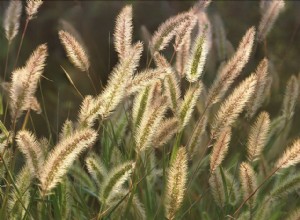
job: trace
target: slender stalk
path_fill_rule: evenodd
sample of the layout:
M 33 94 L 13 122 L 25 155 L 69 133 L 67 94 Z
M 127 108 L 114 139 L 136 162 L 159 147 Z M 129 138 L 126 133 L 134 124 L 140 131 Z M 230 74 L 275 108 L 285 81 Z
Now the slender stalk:
M 18 49 L 16 60 L 14 66 L 13 70 L 14 69 L 15 69 L 17 65 L 21 49 L 25 35 L 28 25 L 30 20 L 27 18 L 25 24 L 21 39 Z
M 9 40 L 8 44 L 6 56 L 5 65 L 4 76 L 3 81 L 7 80 L 6 79 L 6 77 L 8 65 L 9 54 L 11 42 Z
M 253 197 L 256 193 L 267 181 L 269 179 L 280 169 L 280 166 L 279 166 L 273 170 L 263 181 L 248 197 L 244 200 L 235 212 L 234 211 L 233 217 L 237 217 L 238 214 L 241 209 L 246 203 L 247 201 Z

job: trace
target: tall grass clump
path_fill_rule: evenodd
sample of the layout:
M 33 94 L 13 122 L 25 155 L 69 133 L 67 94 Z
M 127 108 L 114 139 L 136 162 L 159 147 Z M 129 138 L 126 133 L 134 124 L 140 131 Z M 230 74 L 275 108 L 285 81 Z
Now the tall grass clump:
M 299 118 L 299 92 L 300 75 L 292 75 L 285 69 L 279 73 L 287 60 L 282 58 L 284 54 L 274 52 L 273 44 L 281 44 L 274 39 L 268 44 L 280 26 L 276 27 L 276 21 L 284 17 L 284 9 L 290 5 L 282 0 L 260 0 L 260 17 L 243 29 L 234 28 L 234 33 L 227 31 L 227 17 L 218 12 L 217 1 L 200 0 L 195 3 L 189 2 L 189 9 L 171 15 L 155 27 L 143 24 L 140 33 L 137 28 L 138 20 L 137 5 L 146 3 L 133 2 L 119 9 L 112 34 L 108 34 L 108 62 L 105 68 L 99 68 L 107 55 L 98 53 L 98 47 L 107 44 L 88 34 L 90 26 L 83 23 L 74 25 L 65 18 L 81 10 L 86 18 L 95 18 L 87 11 L 91 2 L 80 2 L 69 14 L 66 7 L 58 27 L 46 27 L 53 32 L 54 41 L 27 39 L 31 31 L 40 32 L 38 22 L 47 20 L 47 11 L 52 3 L 39 0 L 12 0 L 5 3 L 3 18 L 3 38 L 7 45 L 0 48 L 1 71 L 0 126 L 0 219 L 211 219 L 248 219 L 252 220 L 275 219 L 300 219 L 300 202 L 299 198 L 300 182 L 299 165 L 300 159 Z M 59 73 L 66 75 L 69 85 L 61 84 Z M 108 68 L 110 73 L 106 82 L 102 73 Z M 54 96 L 51 90 L 57 83 L 58 93 Z M 236 42 L 231 42 L 230 36 L 235 36 Z M 76 31 L 81 26 L 86 31 Z M 232 13 L 236 20 L 239 13 Z M 99 2 L 100 6 L 109 2 Z M 99 29 L 105 28 L 99 23 Z

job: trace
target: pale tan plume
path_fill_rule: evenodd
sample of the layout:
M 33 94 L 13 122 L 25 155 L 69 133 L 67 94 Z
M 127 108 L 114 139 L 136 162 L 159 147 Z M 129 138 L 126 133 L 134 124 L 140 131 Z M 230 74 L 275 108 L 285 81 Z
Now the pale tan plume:
M 29 20 L 33 19 L 36 14 L 37 14 L 38 10 L 41 6 L 43 3 L 43 1 L 41 0 L 27 0 L 26 11 L 27 16 L 28 20 Z
M 20 25 L 20 18 L 22 10 L 22 2 L 17 0 L 11 0 L 9 3 L 8 7 L 5 12 L 4 16 L 3 25 L 5 31 L 5 35 L 9 43 L 13 40 L 18 33 Z
M 257 77 L 257 82 L 255 86 L 255 91 L 252 98 L 249 101 L 246 108 L 247 112 L 247 116 L 248 118 L 252 118 L 256 113 L 263 103 L 265 99 L 265 93 L 266 85 L 268 82 L 268 62 L 267 58 L 264 58 L 259 64 L 255 73 Z
M 209 90 L 207 101 L 207 105 L 209 106 L 221 100 L 224 96 L 227 91 L 234 81 L 238 76 L 248 61 L 252 50 L 255 34 L 255 28 L 251 27 L 246 33 L 240 43 L 238 48 L 236 52 L 233 56 L 225 65 L 220 71 L 217 76 Z
M 252 161 L 258 158 L 261 154 L 266 143 L 269 133 L 270 127 L 270 123 L 271 123 L 269 114 L 267 112 L 263 112 L 261 113 L 260 113 L 255 122 L 253 126 L 251 127 L 248 139 L 247 147 L 248 155 L 248 161 Z
M 43 72 L 46 58 L 48 54 L 47 49 L 47 44 L 42 44 L 35 50 L 27 61 L 25 66 L 20 69 L 15 70 L 12 74 L 12 80 L 10 88 L 10 99 L 11 99 L 10 103 L 12 119 L 17 120 L 21 116 L 22 112 L 31 108 L 33 103 L 32 102 L 37 88 L 38 82 Z
M 239 85 L 229 96 L 221 105 L 218 111 L 212 124 L 211 134 L 212 138 L 213 138 L 217 137 L 220 132 L 225 128 L 232 125 L 242 111 L 254 92 L 255 84 L 256 84 L 257 78 L 255 75 L 251 75 L 246 79 L 242 82 Z
M 213 147 L 212 153 L 210 159 L 210 172 L 213 173 L 214 173 L 216 169 L 220 166 L 226 155 L 228 151 L 229 144 L 231 137 L 231 129 L 229 128 L 225 128 L 220 134 L 217 139 Z
M 188 172 L 188 164 L 187 155 L 185 147 L 181 147 L 178 151 L 175 159 L 171 165 L 168 173 L 167 182 L 167 186 L 165 198 L 166 217 L 170 220 L 175 219 L 177 213 L 183 201 L 186 189 L 187 176 Z
M 257 179 L 256 174 L 251 165 L 245 162 L 242 162 L 240 166 L 240 179 L 243 192 L 245 200 L 246 199 L 254 192 L 257 187 Z M 257 194 L 255 194 L 250 198 L 249 199 L 247 203 L 248 203 L 251 209 L 253 209 L 256 203 L 256 200 Z
M 71 62 L 74 66 L 78 68 L 82 71 L 88 72 L 90 65 L 90 63 L 89 58 L 86 51 L 85 50 L 73 36 L 69 33 L 65 31 L 61 30 L 60 32 L 59 30 L 59 37 L 61 42 L 64 47 L 68 57 Z
M 116 21 L 114 36 L 114 42 L 115 48 L 118 53 L 120 59 L 123 59 L 130 51 L 131 46 L 132 42 L 132 28 L 133 30 L 132 23 L 132 7 L 133 6 L 129 5 L 123 8 L 117 18 Z
M 177 15 L 170 18 L 160 25 L 158 29 L 154 34 L 151 40 L 151 49 L 153 55 L 154 53 L 155 52 L 160 51 L 166 48 L 166 47 L 172 39 L 176 34 L 181 24 L 189 19 L 190 19 L 191 13 L 189 12 L 184 12 L 186 13 L 181 13 Z
M 279 15 L 283 10 L 285 6 L 285 4 L 284 0 L 271 0 L 270 3 L 266 4 L 265 3 L 265 8 L 263 5 L 264 11 L 264 12 L 262 15 L 262 17 L 258 27 L 258 32 L 257 37 L 258 41 L 263 41 L 267 35 L 270 31 Z
M 277 168 L 287 168 L 291 166 L 293 166 L 299 163 L 300 161 L 300 139 L 296 139 L 293 144 L 285 151 L 281 157 L 277 160 L 276 165 Z

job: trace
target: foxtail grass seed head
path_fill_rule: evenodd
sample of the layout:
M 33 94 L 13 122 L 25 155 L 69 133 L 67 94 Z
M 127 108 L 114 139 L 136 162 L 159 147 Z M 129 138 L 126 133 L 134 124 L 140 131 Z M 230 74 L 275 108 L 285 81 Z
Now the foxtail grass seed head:
M 167 97 L 172 110 L 176 113 L 178 111 L 178 107 L 181 94 L 181 92 L 179 86 L 179 81 L 176 77 L 175 73 L 171 72 L 170 74 L 166 75 L 164 79 L 165 93 Z
M 21 68 L 16 70 L 12 73 L 12 77 L 10 89 L 10 100 L 11 98 L 10 104 L 11 110 L 12 120 L 17 120 L 21 116 L 22 112 L 27 110 L 32 107 L 32 99 L 34 98 L 34 94 L 37 88 L 38 82 L 43 72 L 47 55 L 48 55 L 47 48 L 47 44 L 42 44 L 35 50 L 27 61 L 25 66 Z
M 167 73 L 168 72 L 167 69 L 163 68 L 157 68 L 153 69 L 148 69 L 141 71 L 141 72 L 134 75 L 133 79 L 129 82 L 128 83 L 126 87 L 126 96 L 129 96 L 135 93 L 139 92 L 147 86 L 153 83 L 157 80 L 159 79 L 163 79 Z
M 255 87 L 255 91 L 252 98 L 249 101 L 246 108 L 247 112 L 247 116 L 248 118 L 252 118 L 256 113 L 257 111 L 262 105 L 266 97 L 266 96 L 265 92 L 268 81 L 268 62 L 267 58 L 264 58 L 259 64 L 255 73 L 257 77 L 257 82 Z
M 270 3 L 267 3 L 265 9 L 258 27 L 258 31 L 257 38 L 259 42 L 264 40 L 272 28 L 275 22 L 279 15 L 283 10 L 285 6 L 285 4 L 284 0 L 271 0 Z
M 197 101 L 199 97 L 203 87 L 202 83 L 200 82 L 195 86 L 191 87 L 186 93 L 183 99 L 180 104 L 179 108 L 178 115 L 180 126 L 180 130 L 183 130 L 191 118 L 194 109 Z
M 96 132 L 90 129 L 83 129 L 78 131 L 71 136 L 61 141 L 52 151 L 45 161 L 43 169 L 40 171 L 39 175 L 40 183 L 40 187 L 42 191 L 42 196 L 49 194 L 54 187 L 61 181 L 63 177 L 67 172 L 69 168 L 73 163 L 75 159 L 79 156 L 79 154 L 89 147 L 91 147 L 95 141 L 97 136 Z
M 228 151 L 229 144 L 231 137 L 231 129 L 229 128 L 225 128 L 218 137 L 213 147 L 212 153 L 210 159 L 210 172 L 212 173 L 220 166 L 226 155 Z
M 107 175 L 107 170 L 106 168 L 100 159 L 96 154 L 92 154 L 85 159 L 86 166 L 89 173 L 92 177 L 98 186 L 99 187 L 100 187 L 102 182 L 103 182 Z
M 118 16 L 116 20 L 116 25 L 114 35 L 114 42 L 115 48 L 119 55 L 120 60 L 125 58 L 125 57 L 130 51 L 131 46 L 132 42 L 132 28 L 133 30 L 132 23 L 132 7 L 133 6 L 129 5 L 123 8 Z
M 181 147 L 178 151 L 175 159 L 170 166 L 170 168 L 168 172 L 167 183 L 166 193 L 165 198 L 165 216 L 170 220 L 175 219 L 176 215 L 182 204 L 184 197 L 186 189 L 186 185 L 188 172 L 188 164 L 187 155 L 185 147 Z
M 172 67 L 171 65 L 165 56 L 158 52 L 156 52 L 153 54 L 153 58 L 155 62 L 155 63 L 158 68 L 171 69 Z
M 300 218 L 300 208 L 299 207 L 295 210 L 294 210 L 290 213 L 288 213 L 288 215 L 286 219 L 289 220 L 299 220 Z
M 36 176 L 39 172 L 42 167 L 42 163 L 44 162 L 44 156 L 42 150 L 39 145 L 39 144 L 33 134 L 28 131 L 24 130 L 21 131 L 17 133 L 16 140 L 17 144 L 21 152 L 25 155 L 27 164 L 32 176 Z
M 103 92 L 99 97 L 100 101 L 99 106 L 99 112 L 103 119 L 104 118 L 108 117 L 121 101 L 125 95 L 125 91 L 128 81 L 131 81 L 134 73 L 138 65 L 141 55 L 143 49 L 143 45 L 140 41 L 131 48 L 130 52 L 125 59 L 121 60 L 119 64 L 114 68 L 107 85 Z
M 247 199 L 254 191 L 257 187 L 256 173 L 255 172 L 251 166 L 251 165 L 245 162 L 242 162 L 240 166 L 240 179 L 243 192 L 244 196 L 244 199 Z M 247 204 L 248 203 L 251 209 L 253 209 L 256 203 L 256 200 L 257 194 L 255 194 L 248 200 Z
M 294 114 L 295 107 L 297 103 L 297 100 L 299 96 L 299 82 L 296 76 L 293 75 L 289 80 L 287 84 L 283 101 L 282 112 L 283 116 L 285 116 L 288 120 L 292 118 Z
M 13 40 L 18 33 L 20 24 L 20 18 L 22 10 L 22 2 L 18 0 L 11 0 L 9 3 L 8 7 L 5 12 L 4 16 L 3 25 L 5 31 L 5 35 L 9 43 Z
M 161 125 L 160 125 L 156 134 L 156 138 L 154 140 L 153 147 L 158 148 L 165 144 L 169 142 L 174 135 L 178 130 L 179 125 L 178 121 L 179 120 L 175 117 L 167 119 L 166 119 L 161 122 Z
M 191 15 L 190 19 L 187 20 L 181 24 L 178 28 L 178 32 L 176 33 L 174 49 L 176 51 L 180 51 L 186 42 L 188 40 L 189 40 L 191 33 L 195 26 L 197 22 L 197 18 L 195 15 Z
M 204 33 L 199 34 L 199 35 L 196 39 L 193 45 L 192 52 L 189 58 L 189 60 L 186 68 L 186 76 L 188 81 L 192 83 L 192 82 L 196 82 L 200 77 L 203 71 L 207 56 L 208 52 L 208 38 L 207 33 L 204 29 Z
M 110 205 L 111 202 L 114 197 L 121 191 L 122 191 L 122 185 L 127 181 L 128 181 L 132 173 L 135 168 L 135 163 L 133 162 L 125 162 L 117 167 L 110 171 L 104 181 L 100 191 L 100 200 L 106 205 Z
M 225 203 L 225 188 L 223 183 L 221 174 L 220 169 L 217 169 L 216 172 L 215 172 L 210 175 L 209 182 L 210 189 L 214 200 L 216 204 L 220 207 L 224 207 Z
M 158 29 L 154 34 L 151 41 L 151 49 L 152 53 L 160 51 L 166 48 L 166 47 L 173 38 L 177 33 L 181 27 L 181 24 L 186 21 L 190 19 L 191 15 L 189 12 L 185 12 L 172 17 L 160 25 Z
M 27 4 L 26 7 L 26 12 L 28 20 L 29 20 L 33 19 L 36 14 L 37 14 L 38 10 L 41 6 L 43 3 L 43 1 L 41 0 L 27 0 L 26 3 Z
M 152 107 L 154 108 L 146 113 L 143 117 L 136 131 L 135 140 L 137 152 L 141 152 L 152 145 L 158 129 L 164 117 L 164 114 L 167 108 L 167 103 L 166 98 L 159 103 L 155 106 Z
M 90 65 L 89 58 L 85 50 L 73 36 L 69 33 L 65 31 L 61 30 L 60 32 L 59 30 L 59 37 L 62 44 L 63 45 L 68 57 L 70 61 L 74 66 L 78 68 L 82 71 L 88 72 Z
M 267 112 L 264 112 L 260 113 L 255 122 L 253 126 L 251 127 L 248 139 L 247 147 L 248 155 L 248 161 L 252 161 L 258 158 L 261 154 L 265 145 L 269 134 L 270 126 L 271 123 L 269 114 Z
M 246 104 L 249 100 L 254 92 L 255 85 L 257 80 L 257 78 L 255 75 L 251 75 L 246 79 L 242 82 L 240 84 L 229 96 L 221 105 L 218 111 L 212 124 L 211 133 L 212 138 L 213 138 L 217 137 L 222 130 L 227 127 L 231 126 L 236 120 L 239 115 L 243 110 Z
M 280 181 L 273 189 L 270 194 L 270 197 L 275 201 L 278 199 L 282 199 L 288 196 L 289 194 L 294 193 L 298 190 L 300 189 L 300 175 L 298 174 L 294 174 Z
M 278 160 L 276 163 L 276 167 L 279 168 L 289 168 L 287 167 L 293 166 L 299 163 L 300 161 L 300 139 L 297 139 L 284 153 Z
M 176 52 L 176 61 L 175 66 L 176 64 L 176 69 L 180 78 L 184 78 L 185 76 L 186 65 L 187 65 L 189 57 L 190 57 L 191 37 L 190 34 L 185 41 L 183 45 L 180 50 Z
M 251 53 L 254 41 L 255 33 L 255 28 L 251 27 L 246 33 L 242 39 L 237 50 L 233 56 L 224 66 L 219 72 L 210 89 L 208 94 L 207 103 L 209 106 L 221 100 L 225 95 L 228 89 L 239 75 L 242 70 L 248 61 Z

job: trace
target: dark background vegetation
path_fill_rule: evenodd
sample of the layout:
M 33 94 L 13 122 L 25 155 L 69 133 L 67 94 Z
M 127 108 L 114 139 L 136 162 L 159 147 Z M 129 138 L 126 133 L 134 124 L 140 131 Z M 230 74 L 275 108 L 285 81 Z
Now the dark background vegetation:
M 49 47 L 49 56 L 43 78 L 41 82 L 45 103 L 42 115 L 31 114 L 38 133 L 48 136 L 47 123 L 47 116 L 50 123 L 52 132 L 56 133 L 66 118 L 75 119 L 78 112 L 81 99 L 69 82 L 61 67 L 62 66 L 68 71 L 74 82 L 83 95 L 91 94 L 95 95 L 91 85 L 85 73 L 79 71 L 67 60 L 66 55 L 58 39 L 58 33 L 61 18 L 73 25 L 80 34 L 88 50 L 92 65 L 92 77 L 99 91 L 101 90 L 101 84 L 105 85 L 108 75 L 117 61 L 117 57 L 113 47 L 113 33 L 116 16 L 125 4 L 133 4 L 134 41 L 143 39 L 141 32 L 142 25 L 146 26 L 150 33 L 153 33 L 162 22 L 171 16 L 190 8 L 197 1 L 45 1 L 38 13 L 36 18 L 30 22 L 21 52 L 18 66 L 22 66 L 35 48 L 40 44 L 46 42 Z M 260 60 L 265 56 L 271 59 L 279 76 L 279 87 L 268 108 L 271 115 L 278 114 L 281 103 L 286 81 L 293 74 L 298 74 L 299 70 L 300 35 L 299 31 L 300 19 L 300 1 L 286 1 L 286 8 L 275 24 L 264 45 L 259 45 L 245 71 L 247 75 L 254 70 Z M 220 1 L 213 1 L 209 8 L 209 16 L 218 12 L 223 20 L 227 36 L 236 49 L 241 38 L 250 26 L 257 26 L 260 19 L 259 1 Z M 9 57 L 9 72 L 11 72 L 26 17 L 23 9 L 20 32 L 13 42 Z M 3 75 L 7 44 L 3 29 L 1 29 L 0 38 L 0 63 L 1 77 Z M 9 1 L 0 1 L 1 25 L 3 22 L 3 15 Z M 147 56 L 145 51 L 140 67 L 145 67 Z M 164 53 L 167 57 L 171 57 L 172 47 Z M 211 71 L 206 71 L 206 75 L 215 75 L 215 69 Z M 41 93 L 39 89 L 37 95 L 41 101 Z M 299 120 L 296 113 L 296 120 Z

